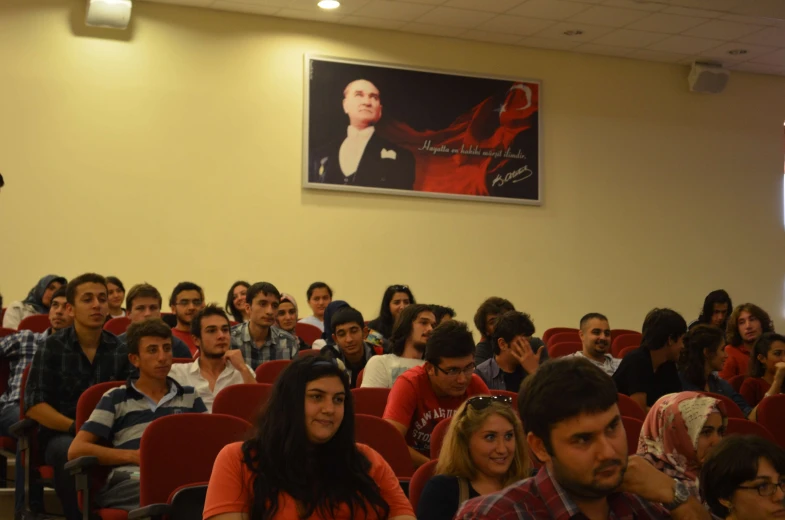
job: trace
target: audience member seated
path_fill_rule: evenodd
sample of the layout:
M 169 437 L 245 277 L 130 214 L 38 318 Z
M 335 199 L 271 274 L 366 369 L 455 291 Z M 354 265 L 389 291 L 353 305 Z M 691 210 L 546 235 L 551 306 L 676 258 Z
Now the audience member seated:
M 387 339 L 391 338 L 394 326 L 403 309 L 410 305 L 416 304 L 416 301 L 409 287 L 405 285 L 391 285 L 385 290 L 382 301 L 379 316 L 368 324 L 369 328 L 379 333 L 383 338 Z
M 779 446 L 761 437 L 735 435 L 726 438 L 714 449 L 703 466 L 700 477 L 701 495 L 715 517 L 726 520 L 767 520 L 785 517 L 785 451 Z
M 396 380 L 401 374 L 410 369 L 424 364 L 423 355 L 425 351 L 427 341 L 436 325 L 435 316 L 427 305 L 419 304 L 414 304 L 403 310 L 389 339 L 391 353 L 375 356 L 367 362 L 361 387 L 371 387 L 392 388 Z
M 524 480 L 497 493 L 470 500 L 457 512 L 456 520 L 615 518 L 658 519 L 668 517 L 667 510 L 656 502 L 670 505 L 672 517 L 677 519 L 710 518 L 699 502 L 690 496 L 686 486 L 659 471 L 641 457 L 628 457 L 627 439 L 617 404 L 618 395 L 611 378 L 596 366 L 584 359 L 571 356 L 549 361 L 527 380 L 518 402 L 521 419 L 526 429 L 529 447 L 544 464 L 535 477 Z
M 134 285 L 127 294 L 126 302 L 127 308 L 127 316 L 130 320 L 132 324 L 142 322 L 148 319 L 161 319 L 162 296 L 156 288 L 148 283 Z M 193 354 L 187 344 L 177 336 L 172 335 L 172 353 L 174 358 L 191 358 Z M 118 335 L 118 340 L 124 344 L 127 342 L 126 333 Z
M 195 314 L 205 306 L 204 292 L 202 288 L 194 283 L 190 282 L 180 282 L 174 289 L 170 298 L 170 305 L 172 313 L 175 314 L 177 323 L 173 330 L 173 335 L 183 341 L 188 347 L 193 357 L 198 349 L 191 335 L 191 322 Z
M 518 392 L 524 379 L 536 371 L 540 364 L 548 359 L 546 347 L 542 344 L 536 352 L 530 343 L 530 339 L 536 330 L 528 314 L 515 311 L 510 311 L 502 314 L 497 318 L 491 340 L 493 344 L 494 356 L 478 366 L 475 371 L 490 389 Z
M 151 319 L 133 324 L 128 329 L 128 353 L 131 364 L 138 369 L 138 376 L 130 378 L 126 385 L 106 391 L 88 420 L 84 423 L 72 442 L 68 451 L 69 461 L 83 456 L 96 456 L 100 465 L 114 466 L 109 474 L 105 485 L 96 495 L 96 506 L 103 508 L 114 508 L 130 511 L 139 507 L 140 484 L 139 479 L 139 455 L 140 441 L 144 430 L 154 419 L 173 414 L 206 412 L 207 408 L 191 386 L 182 386 L 167 376 L 172 363 L 172 330 L 161 319 Z
M 686 323 L 682 316 L 673 310 L 656 308 L 648 313 L 643 324 L 641 345 L 623 359 L 613 376 L 618 392 L 629 396 L 646 410 L 664 395 L 681 391 L 681 384 L 676 363 L 679 359 L 683 344 L 683 338 L 687 329 Z
M 75 435 L 75 414 L 79 397 L 90 385 L 113 380 L 127 380 L 131 369 L 127 350 L 112 333 L 102 330 L 108 310 L 106 281 L 104 277 L 91 272 L 79 276 L 68 283 L 66 291 L 67 309 L 74 318 L 74 325 L 48 337 L 34 354 L 24 395 L 26 416 L 38 422 L 41 427 L 38 434 L 39 450 L 46 464 L 54 467 L 54 485 L 67 520 L 78 520 L 82 518 L 77 504 L 74 478 L 64 470 L 70 445 Z
M 114 276 L 106 276 L 108 291 L 108 297 L 109 313 L 107 317 L 107 321 L 111 319 L 126 316 L 126 310 L 122 307 L 126 292 L 123 284 L 121 280 Z
M 247 291 L 246 300 L 250 317 L 249 321 L 234 326 L 231 331 L 231 341 L 233 349 L 239 349 L 242 353 L 246 364 L 250 365 L 254 370 L 261 364 L 272 360 L 293 359 L 299 351 L 298 341 L 290 334 L 275 326 L 275 319 L 279 305 L 281 294 L 273 284 L 266 282 L 259 282 L 252 285 Z
M 607 317 L 599 313 L 589 313 L 581 318 L 579 335 L 582 343 L 582 351 L 576 352 L 574 356 L 584 357 L 596 365 L 611 377 L 613 375 L 622 361 L 611 356 L 611 331 Z
M 231 287 L 228 293 L 225 308 L 226 311 L 237 324 L 248 321 L 250 317 L 248 313 L 246 302 L 246 297 L 247 291 L 250 286 L 248 282 L 240 280 L 235 282 Z
M 498 316 L 507 312 L 515 311 L 513 304 L 508 300 L 498 297 L 490 297 L 480 305 L 474 317 L 474 323 L 481 335 L 481 341 L 476 345 L 475 358 L 475 362 L 478 366 L 489 359 L 493 358 L 495 350 L 492 338 L 494 332 L 496 320 Z M 538 352 L 544 343 L 541 339 L 533 336 L 529 338 L 529 344 L 534 352 Z M 543 354 L 547 360 L 547 350 Z
M 332 359 L 339 359 L 344 365 L 350 380 L 350 388 L 355 388 L 358 374 L 365 368 L 367 363 L 375 354 L 373 347 L 364 341 L 368 331 L 361 313 L 357 310 L 348 306 L 339 309 L 331 319 L 330 327 L 333 332 L 334 345 L 327 345 L 321 349 L 320 354 L 325 357 Z
M 318 339 L 312 344 L 312 348 L 321 350 L 325 345 L 334 345 L 333 332 L 331 325 L 332 316 L 341 309 L 345 307 L 349 307 L 349 305 L 346 301 L 340 300 L 332 300 L 325 309 L 324 318 L 325 320 L 322 334 L 320 339 Z
M 699 324 L 691 328 L 685 336 L 683 349 L 680 361 L 680 377 L 683 390 L 706 392 L 710 392 L 726 396 L 734 401 L 746 416 L 749 416 L 753 409 L 740 394 L 736 392 L 730 384 L 718 376 L 718 371 L 721 370 L 727 357 L 725 350 L 725 335 L 723 331 L 715 326 Z
M 194 387 L 209 412 L 213 411 L 212 407 L 215 396 L 225 387 L 242 383 L 251 384 L 256 383 L 255 374 L 252 368 L 246 364 L 241 350 L 231 350 L 231 330 L 228 317 L 222 309 L 215 304 L 211 304 L 200 310 L 191 320 L 192 334 L 201 354 L 191 363 L 177 363 L 171 366 L 169 376 L 183 386 Z
M 513 410 L 511 397 L 498 396 L 476 396 L 469 399 L 457 409 L 448 429 L 435 471 L 435 475 L 426 484 L 421 494 L 417 510 L 417 518 L 432 520 L 452 520 L 460 506 L 468 499 L 497 492 L 514 483 L 529 476 L 529 468 L 526 442 L 520 420 Z
M 414 466 L 418 467 L 429 461 L 431 432 L 438 422 L 452 417 L 454 412 L 467 398 L 477 395 L 491 393 L 482 379 L 474 373 L 474 341 L 466 323 L 452 320 L 437 327 L 427 339 L 425 350 L 425 364 L 406 371 L 397 378 L 388 398 L 383 417 L 396 427 L 406 439 Z
M 354 408 L 348 378 L 335 361 L 310 356 L 293 361 L 275 383 L 264 414 L 260 414 L 253 437 L 243 443 L 231 443 L 220 452 L 215 462 L 208 487 L 203 516 L 204 520 L 251 518 L 269 520 L 287 520 L 301 518 L 316 520 L 339 519 L 364 520 L 414 520 L 414 512 L 389 464 L 376 451 L 365 445 L 355 443 Z
M 307 290 L 307 301 L 313 313 L 311 316 L 301 319 L 300 323 L 308 324 L 315 326 L 324 331 L 325 310 L 332 300 L 333 295 L 332 290 L 325 282 L 313 282 Z
M 719 376 L 726 380 L 738 375 L 748 375 L 749 369 L 750 353 L 758 339 L 762 334 L 774 331 L 773 324 L 767 312 L 756 305 L 747 303 L 739 306 L 735 309 L 728 320 L 727 331 L 727 340 L 729 344 L 725 347 L 728 357 Z
M 700 500 L 698 477 L 702 466 L 711 450 L 719 443 L 725 433 L 727 419 L 723 403 L 717 399 L 694 392 L 683 392 L 676 394 L 669 394 L 659 399 L 648 412 L 641 431 L 637 454 L 643 457 L 662 472 L 684 483 L 693 497 Z
M 293 296 L 285 293 L 281 293 L 280 303 L 276 313 L 276 323 L 277 327 L 295 337 L 297 341 L 299 350 L 306 350 L 311 348 L 304 340 L 297 335 L 296 330 L 296 326 L 298 322 L 298 308 L 297 303 Z
M 453 308 L 439 305 L 431 304 L 429 306 L 433 312 L 436 318 L 437 325 L 449 320 L 455 319 L 456 313 Z
M 20 322 L 27 317 L 38 314 L 48 314 L 53 294 L 57 289 L 67 284 L 66 278 L 55 275 L 47 275 L 39 280 L 35 287 L 30 290 L 26 298 L 22 301 L 16 301 L 11 303 L 6 310 L 3 316 L 2 327 L 12 329 L 17 329 Z
M 740 389 L 740 394 L 752 407 L 756 407 L 765 397 L 781 393 L 785 379 L 785 336 L 772 332 L 767 332 L 762 335 L 753 347 L 753 355 L 750 362 L 749 371 L 749 376 L 744 380 Z
M 716 290 L 709 293 L 705 298 L 701 312 L 697 320 L 689 324 L 689 330 L 695 326 L 701 324 L 714 326 L 724 331 L 726 330 L 729 315 L 733 310 L 733 305 L 729 294 L 724 290 Z
M 49 310 L 50 327 L 44 333 L 36 333 L 29 330 L 23 330 L 9 336 L 0 339 L 0 358 L 7 360 L 9 367 L 9 376 L 6 389 L 0 398 L 0 436 L 10 436 L 9 427 L 20 420 L 19 400 L 22 376 L 25 368 L 32 362 L 35 352 L 49 336 L 72 325 L 74 318 L 67 313 L 66 304 L 66 286 L 61 286 L 53 293 Z

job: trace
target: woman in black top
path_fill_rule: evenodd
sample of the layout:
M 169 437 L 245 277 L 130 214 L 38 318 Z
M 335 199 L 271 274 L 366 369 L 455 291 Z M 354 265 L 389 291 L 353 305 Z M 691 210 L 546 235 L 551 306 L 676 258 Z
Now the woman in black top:
M 408 286 L 404 285 L 391 285 L 385 291 L 380 310 L 379 316 L 368 324 L 369 328 L 378 332 L 387 340 L 391 335 L 394 323 L 401 311 L 407 306 L 416 303 L 414 296 Z

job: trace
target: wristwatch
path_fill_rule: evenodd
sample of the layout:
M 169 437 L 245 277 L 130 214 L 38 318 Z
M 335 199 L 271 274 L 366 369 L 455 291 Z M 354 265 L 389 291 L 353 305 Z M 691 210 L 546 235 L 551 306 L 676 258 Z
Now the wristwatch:
M 673 501 L 668 504 L 664 504 L 667 509 L 671 511 L 684 504 L 688 500 L 690 496 L 690 492 L 688 486 L 684 482 L 674 478 L 673 483 Z

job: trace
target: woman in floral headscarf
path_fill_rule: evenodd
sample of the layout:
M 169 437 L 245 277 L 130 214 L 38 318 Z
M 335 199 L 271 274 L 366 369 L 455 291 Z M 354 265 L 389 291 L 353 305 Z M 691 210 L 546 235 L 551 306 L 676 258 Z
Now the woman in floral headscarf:
M 663 396 L 651 407 L 645 420 L 640 435 L 637 453 L 645 458 L 658 469 L 668 475 L 685 483 L 693 496 L 700 500 L 698 480 L 701 468 L 712 448 L 719 443 L 725 433 L 727 418 L 724 405 L 721 401 L 697 392 L 683 392 Z

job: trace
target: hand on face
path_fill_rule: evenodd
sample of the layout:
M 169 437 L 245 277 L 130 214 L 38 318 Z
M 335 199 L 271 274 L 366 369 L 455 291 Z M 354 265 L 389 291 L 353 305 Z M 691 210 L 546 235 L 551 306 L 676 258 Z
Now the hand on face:
M 239 371 L 246 370 L 246 366 L 244 358 L 241 351 L 237 349 L 232 350 L 227 350 L 224 355 L 224 360 L 229 361 L 234 368 Z
M 523 337 L 519 336 L 514 338 L 510 345 L 510 349 L 511 353 L 528 374 L 535 372 L 539 366 L 540 360 L 542 353 L 542 347 L 535 355 L 528 340 Z

